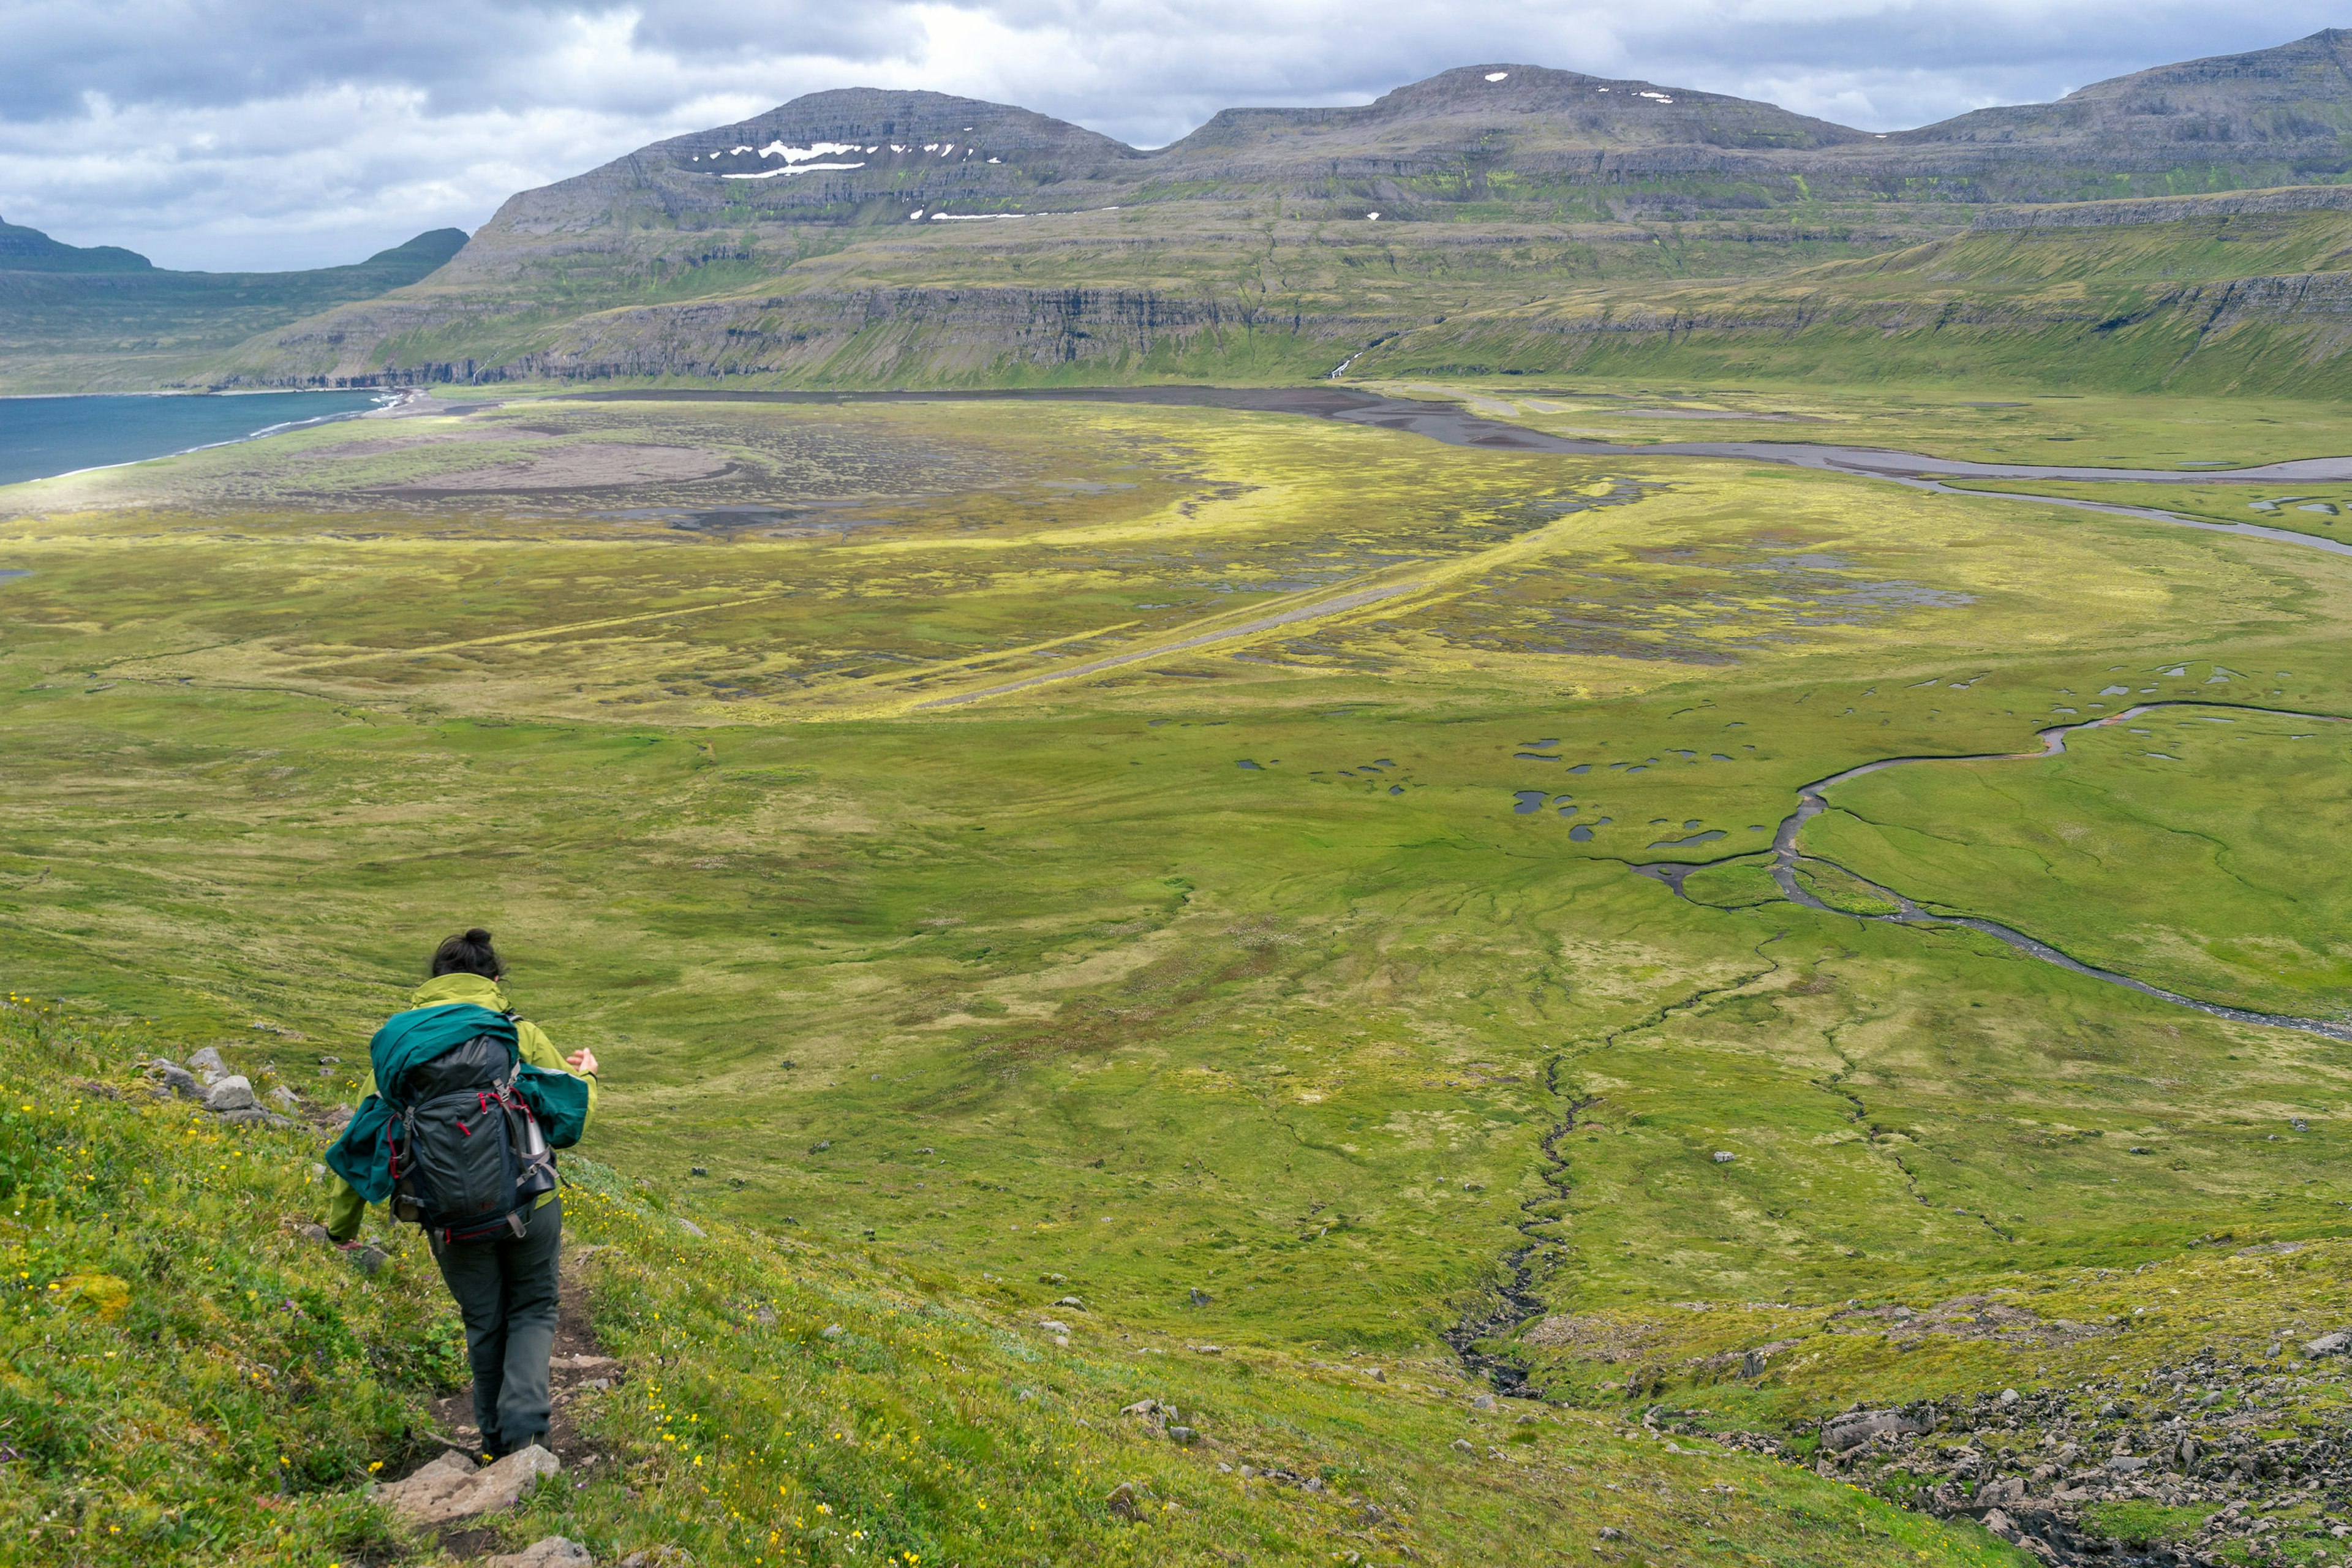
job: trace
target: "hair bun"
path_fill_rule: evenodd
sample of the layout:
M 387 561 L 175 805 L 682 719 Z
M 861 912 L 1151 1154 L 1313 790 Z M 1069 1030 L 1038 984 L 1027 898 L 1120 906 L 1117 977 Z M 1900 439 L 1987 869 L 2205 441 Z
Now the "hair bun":
M 473 928 L 464 933 L 464 940 L 469 943 L 483 945 L 490 944 L 493 940 L 491 931 L 482 928 Z

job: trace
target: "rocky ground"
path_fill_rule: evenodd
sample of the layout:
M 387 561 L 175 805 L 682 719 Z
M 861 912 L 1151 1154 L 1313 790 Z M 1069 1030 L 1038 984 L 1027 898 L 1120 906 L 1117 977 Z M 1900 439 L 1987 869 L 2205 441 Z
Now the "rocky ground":
M 1818 1438 L 1814 1468 L 1938 1516 L 1968 1515 L 2045 1563 L 2221 1563 L 2226 1562 L 2322 1563 L 2352 1561 L 2352 1447 L 2340 1423 L 2326 1419 L 2347 1389 L 2345 1355 L 2352 1332 L 2331 1332 L 2269 1360 L 2234 1362 L 2209 1353 L 2137 1375 L 2023 1393 L 2011 1388 L 1887 1408 L 1855 1407 L 1798 1435 Z M 1776 1433 L 1707 1433 L 1692 1412 L 1659 1407 L 1644 1422 L 1662 1435 L 1707 1436 L 1734 1447 L 1781 1457 L 1802 1447 Z

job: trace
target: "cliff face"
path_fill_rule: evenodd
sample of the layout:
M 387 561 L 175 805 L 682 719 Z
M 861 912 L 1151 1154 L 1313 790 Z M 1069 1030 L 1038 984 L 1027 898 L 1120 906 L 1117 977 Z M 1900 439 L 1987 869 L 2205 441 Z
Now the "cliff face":
M 1570 373 L 1904 380 L 1971 379 L 2142 391 L 2196 388 L 2340 397 L 2352 391 L 2352 191 L 2285 191 L 2156 202 L 2101 203 L 1994 214 L 1967 234 L 1866 261 L 1829 264 L 1753 283 L 1589 292 L 1419 327 L 1366 354 L 1355 370 L 1368 375 Z
M 370 370 L 353 361 L 355 347 L 422 337 L 447 325 L 430 310 L 387 302 L 373 307 L 356 334 L 346 325 L 289 331 L 276 340 L 297 384 L 343 386 L 501 381 L 751 377 L 818 386 L 1011 384 L 1071 380 L 1115 382 L 1138 375 L 1190 374 L 1286 379 L 1326 374 L 1356 348 L 1416 323 L 1422 318 L 1372 311 L 1277 310 L 1224 299 L 1118 289 L 900 288 L 800 293 L 628 308 L 567 321 L 494 361 L 407 353 Z
M 2144 225 L 2233 217 L 2307 213 L 2352 212 L 2352 186 L 2318 185 L 2182 197 L 2096 202 L 1997 208 L 1982 212 L 1971 222 L 1972 230 L 1982 231 Z

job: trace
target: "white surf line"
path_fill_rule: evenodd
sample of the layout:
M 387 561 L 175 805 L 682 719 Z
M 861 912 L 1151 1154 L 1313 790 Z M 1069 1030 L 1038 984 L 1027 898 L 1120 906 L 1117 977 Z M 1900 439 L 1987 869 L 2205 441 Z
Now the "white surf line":
M 380 403 L 377 409 L 352 410 L 300 420 L 281 422 L 239 436 L 150 457 L 88 467 L 17 481 L 21 484 L 32 484 L 137 466 L 239 444 L 299 429 L 372 416 L 388 405 Z
M 912 705 L 917 710 L 966 703 L 1050 682 L 1077 678 L 1124 665 L 1158 658 L 1184 650 L 1251 635 L 1297 622 L 1339 613 L 1390 596 L 1421 588 L 1424 584 L 1407 583 L 1367 589 L 1309 605 L 1304 605 L 1223 629 L 1203 633 L 1171 643 L 1105 658 L 1063 670 L 1047 672 L 979 690 L 928 700 Z

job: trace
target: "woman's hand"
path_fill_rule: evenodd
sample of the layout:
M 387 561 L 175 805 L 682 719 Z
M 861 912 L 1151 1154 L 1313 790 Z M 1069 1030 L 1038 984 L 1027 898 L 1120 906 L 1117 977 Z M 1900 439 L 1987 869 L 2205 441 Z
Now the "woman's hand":
M 598 1070 L 598 1061 L 592 1049 L 583 1047 L 565 1058 L 570 1068 L 577 1074 L 594 1075 Z

